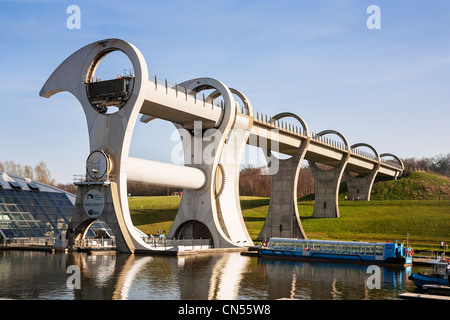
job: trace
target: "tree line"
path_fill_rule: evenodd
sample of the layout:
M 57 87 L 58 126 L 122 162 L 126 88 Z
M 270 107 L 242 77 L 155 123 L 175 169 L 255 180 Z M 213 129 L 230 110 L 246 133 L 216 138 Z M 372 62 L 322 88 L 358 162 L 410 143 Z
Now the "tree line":
M 50 170 L 47 167 L 46 163 L 43 161 L 39 162 L 36 166 L 18 164 L 13 161 L 0 161 L 0 172 L 4 172 L 9 174 L 18 176 L 26 178 L 52 186 L 54 186 L 61 189 L 74 194 L 76 193 L 76 187 L 71 183 L 64 184 L 55 182 L 57 181 L 52 177 Z
M 0 160 L 0 171 L 10 174 L 23 177 L 50 185 L 54 185 L 56 180 L 51 177 L 50 171 L 47 167 L 46 163 L 42 161 L 34 167 L 27 165 L 22 166 L 21 164 L 17 164 L 13 161 L 9 161 L 1 162 Z
M 444 155 L 439 155 L 434 157 L 430 157 L 414 158 L 415 157 L 403 159 L 402 160 L 405 167 L 405 171 L 408 172 L 420 170 L 438 174 L 450 177 L 450 153 Z

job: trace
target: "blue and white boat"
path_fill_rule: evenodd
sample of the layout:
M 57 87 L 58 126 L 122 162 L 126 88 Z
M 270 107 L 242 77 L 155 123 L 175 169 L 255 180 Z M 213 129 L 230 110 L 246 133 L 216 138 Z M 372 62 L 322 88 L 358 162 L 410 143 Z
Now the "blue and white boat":
M 433 260 L 428 262 L 433 268 L 433 273 L 412 273 L 408 278 L 413 281 L 416 286 L 420 288 L 424 285 L 429 285 L 429 284 L 433 285 L 450 286 L 450 282 L 449 275 L 447 271 L 447 267 L 449 263 L 448 261 L 438 260 Z
M 410 247 L 406 247 L 401 243 L 382 243 L 366 242 L 344 241 L 318 240 L 284 238 L 270 238 L 269 242 L 264 241 L 258 251 L 259 258 L 283 258 L 324 261 L 333 262 L 344 262 L 393 265 L 400 266 L 408 266 L 412 265 L 412 257 L 413 251 Z

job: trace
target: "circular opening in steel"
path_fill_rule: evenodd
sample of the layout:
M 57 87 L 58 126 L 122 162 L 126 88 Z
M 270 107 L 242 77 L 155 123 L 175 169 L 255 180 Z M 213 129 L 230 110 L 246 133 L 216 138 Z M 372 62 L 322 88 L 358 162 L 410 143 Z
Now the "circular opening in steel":
M 90 102 L 94 109 L 103 114 L 112 114 L 117 112 L 124 107 L 126 103 L 131 96 L 134 85 L 134 70 L 131 62 L 125 53 L 119 50 L 109 49 L 100 53 L 92 62 L 85 79 L 87 95 Z

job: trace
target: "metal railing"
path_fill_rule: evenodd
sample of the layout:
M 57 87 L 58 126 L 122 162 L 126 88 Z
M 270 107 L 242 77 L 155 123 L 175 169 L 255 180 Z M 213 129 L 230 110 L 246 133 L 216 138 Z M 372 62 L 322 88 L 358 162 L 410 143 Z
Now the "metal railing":
M 255 119 L 256 120 L 279 130 L 285 132 L 306 138 L 308 133 L 301 127 L 289 123 L 281 120 L 276 120 L 271 118 L 271 117 L 259 112 L 256 112 Z M 345 151 L 347 150 L 343 142 L 337 141 L 325 136 L 321 136 L 313 132 L 310 133 L 311 139 L 328 146 Z
M 94 183 L 99 182 L 97 183 L 111 182 L 115 182 L 116 180 L 116 175 L 112 174 L 109 174 L 105 175 L 105 178 L 99 179 L 88 178 L 88 175 L 86 174 L 74 174 L 73 177 L 73 183 L 88 183 L 86 182 Z
M 303 129 L 303 128 L 289 123 L 281 120 L 276 120 L 271 118 L 271 117 L 257 111 L 254 117 L 255 120 L 282 131 L 306 137 L 306 133 Z
M 213 99 L 207 99 L 203 93 L 202 96 L 198 96 L 197 92 L 189 90 L 186 88 L 175 83 L 170 82 L 165 79 L 158 79 L 156 75 L 153 76 L 149 76 L 149 80 L 155 84 L 155 90 L 162 88 L 166 91 L 166 94 L 168 94 L 169 90 L 174 91 L 177 98 L 179 96 L 184 96 L 186 100 L 189 98 L 194 100 L 195 104 L 198 101 L 202 101 L 204 105 L 208 104 L 213 107 Z M 221 104 L 220 102 L 217 106 L 223 108 L 223 100 Z
M 115 248 L 116 246 L 115 239 L 111 238 L 86 238 L 80 241 L 79 245 L 80 247 L 89 248 Z
M 387 165 L 400 169 L 402 169 L 402 166 L 396 161 L 388 159 L 381 159 L 381 162 Z
M 255 120 L 267 125 L 271 126 L 285 132 L 299 136 L 306 137 L 307 133 L 302 129 L 304 128 L 279 120 L 275 120 L 271 118 L 271 117 L 257 111 L 254 117 Z M 324 145 L 330 146 L 330 147 L 344 151 L 348 151 L 344 143 L 340 141 L 337 141 L 326 136 L 321 136 L 311 131 L 310 135 L 311 139 Z M 353 148 L 355 149 L 351 149 L 351 153 L 371 160 L 378 161 L 377 157 L 373 154 L 357 148 Z M 402 170 L 402 166 L 396 161 L 388 159 L 381 159 L 382 163 Z
M 25 246 L 23 247 L 30 246 L 53 246 L 55 243 L 56 238 L 45 237 L 41 238 L 37 237 L 31 237 L 29 238 L 7 238 L 3 239 L 0 243 L 0 246 L 9 246 L 7 245 L 16 246 Z
M 210 239 L 171 239 L 155 237 L 143 237 L 144 242 L 152 248 L 158 249 L 162 249 L 166 250 L 173 247 L 177 247 L 183 250 L 199 250 L 212 248 L 212 243 Z
M 205 107 L 207 104 L 214 107 L 214 100 L 207 96 L 206 97 L 204 93 L 200 94 L 194 91 L 188 89 L 175 83 L 170 82 L 165 79 L 157 78 L 156 74 L 149 77 L 149 81 L 155 83 L 155 90 L 164 89 L 168 95 L 169 90 L 175 91 L 176 97 L 180 96 L 184 96 L 187 101 L 188 98 L 194 100 L 194 103 L 197 103 L 197 101 L 201 101 Z M 243 107 L 236 103 L 235 105 L 237 112 L 240 112 L 242 114 L 249 115 L 248 108 Z M 222 99 L 216 104 L 217 107 L 224 108 L 224 103 Z

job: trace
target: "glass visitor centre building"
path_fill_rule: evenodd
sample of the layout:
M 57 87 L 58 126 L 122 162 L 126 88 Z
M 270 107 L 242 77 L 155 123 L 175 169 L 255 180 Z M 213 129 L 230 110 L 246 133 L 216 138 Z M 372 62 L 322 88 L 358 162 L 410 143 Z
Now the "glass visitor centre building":
M 57 188 L 25 178 L 0 172 L 0 239 L 36 238 L 49 238 L 56 239 L 58 235 L 66 233 L 74 208 L 76 196 L 75 195 Z M 87 235 L 94 237 L 95 235 L 91 227 Z M 97 227 L 104 227 L 102 222 L 97 222 Z

